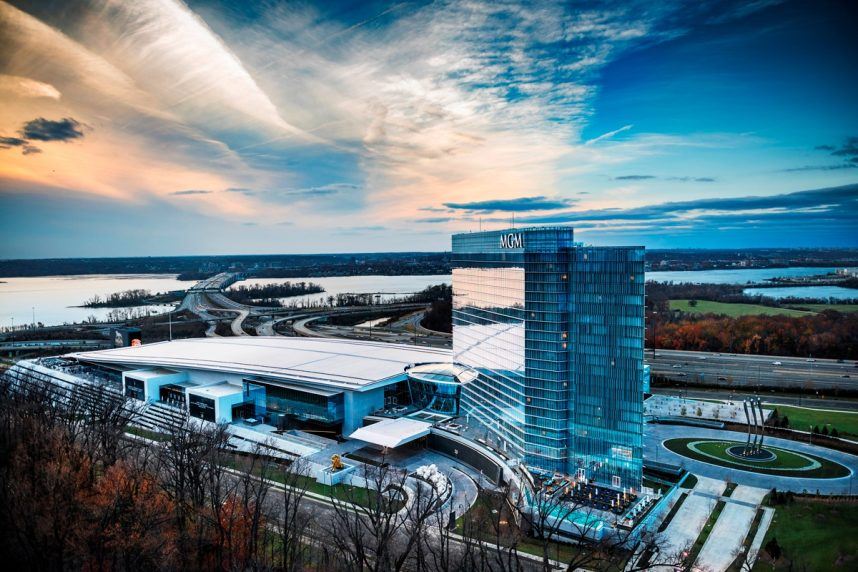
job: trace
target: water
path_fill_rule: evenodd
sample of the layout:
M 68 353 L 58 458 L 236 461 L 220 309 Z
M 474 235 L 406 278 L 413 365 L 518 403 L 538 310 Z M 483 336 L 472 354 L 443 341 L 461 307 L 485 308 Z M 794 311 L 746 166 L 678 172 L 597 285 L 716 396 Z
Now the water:
M 91 315 L 100 320 L 105 320 L 113 308 L 77 308 L 95 295 L 103 296 L 132 289 L 145 289 L 154 293 L 187 289 L 195 283 L 178 281 L 175 274 L 138 275 L 91 275 L 0 278 L 0 327 L 18 326 L 32 323 L 35 312 L 35 322 L 50 325 L 87 321 Z M 165 311 L 170 306 L 139 306 L 135 311 L 156 313 Z
M 827 274 L 834 271 L 835 267 L 792 267 L 790 268 L 749 269 L 733 269 L 690 271 L 652 271 L 646 273 L 646 280 L 661 282 L 712 284 L 742 284 L 763 282 L 767 279 L 779 277 L 797 277 Z
M 327 304 L 328 297 L 349 293 L 381 293 L 379 300 L 383 301 L 397 297 L 418 292 L 429 286 L 445 283 L 451 284 L 451 275 L 412 275 L 408 276 L 360 276 L 279 278 L 252 278 L 235 284 L 230 288 L 236 288 L 242 285 L 250 286 L 255 285 L 280 284 L 284 282 L 312 282 L 320 285 L 325 288 L 325 292 L 290 297 L 285 299 L 289 305 L 294 301 L 299 304 L 307 305 L 312 302 L 323 302 Z
M 827 299 L 832 298 L 839 300 L 858 299 L 858 290 L 836 286 L 808 286 L 806 287 L 788 287 L 766 288 L 749 288 L 742 290 L 746 294 L 752 296 L 760 295 L 772 298 L 779 299 L 792 297 L 799 298 L 816 298 Z
M 110 308 L 75 308 L 95 295 L 101 296 L 132 289 L 145 289 L 154 293 L 188 289 L 195 282 L 177 281 L 174 274 L 156 274 L 151 275 L 101 275 L 0 278 L 0 327 L 32 323 L 32 307 L 37 321 L 49 325 L 86 321 L 91 316 L 103 321 L 110 312 Z M 346 293 L 381 292 L 380 300 L 417 292 L 431 285 L 451 282 L 451 275 L 418 275 L 414 276 L 346 276 L 342 277 L 256 278 L 240 282 L 235 285 L 274 284 L 304 281 L 318 283 L 325 288 L 326 292 L 292 297 L 287 300 L 305 304 L 327 300 L 328 296 Z M 797 267 L 793 268 L 647 272 L 647 281 L 663 281 L 731 284 L 744 284 L 780 276 L 805 276 L 831 272 L 833 268 Z M 858 297 L 858 291 L 832 286 L 764 288 L 759 293 L 773 297 L 794 296 L 844 299 Z M 139 307 L 139 311 L 162 312 L 166 310 L 165 306 Z M 758 293 L 753 289 L 747 289 L 748 294 Z

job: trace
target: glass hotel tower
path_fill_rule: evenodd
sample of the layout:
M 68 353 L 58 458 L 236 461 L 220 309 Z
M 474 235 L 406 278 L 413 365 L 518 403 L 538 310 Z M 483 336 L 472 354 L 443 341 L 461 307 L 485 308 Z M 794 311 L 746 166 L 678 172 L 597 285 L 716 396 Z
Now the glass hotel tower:
M 463 388 L 461 411 L 485 426 L 492 442 L 529 466 L 574 475 L 617 487 L 640 488 L 642 465 L 643 400 L 645 377 L 643 358 L 644 320 L 644 247 L 592 247 L 573 242 L 573 227 L 541 227 L 524 229 L 458 234 L 453 236 L 453 344 L 455 361 L 476 368 L 480 377 Z

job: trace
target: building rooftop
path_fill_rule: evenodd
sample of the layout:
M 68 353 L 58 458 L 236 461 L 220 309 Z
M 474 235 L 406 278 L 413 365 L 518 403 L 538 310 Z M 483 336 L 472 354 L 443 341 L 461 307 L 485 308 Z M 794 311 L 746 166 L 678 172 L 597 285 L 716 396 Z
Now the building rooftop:
M 187 389 L 187 393 L 191 394 L 214 398 L 239 394 L 243 392 L 242 387 L 225 382 L 223 382 L 212 385 L 191 387 Z
M 145 379 L 154 378 L 171 375 L 175 375 L 180 372 L 163 368 L 155 367 L 157 368 L 145 369 L 139 369 L 127 372 L 128 375 L 138 379 Z
M 407 366 L 417 363 L 453 361 L 450 350 L 377 342 L 339 339 L 286 337 L 248 337 L 194 338 L 97 351 L 71 353 L 66 356 L 84 362 L 112 365 L 132 365 L 138 367 L 167 367 L 176 369 L 213 371 L 300 382 L 344 389 L 358 390 L 403 374 Z
M 411 418 L 405 417 L 396 419 L 388 419 L 360 428 L 350 435 L 348 439 L 354 439 L 385 447 L 394 448 L 413 441 L 429 434 L 433 424 Z

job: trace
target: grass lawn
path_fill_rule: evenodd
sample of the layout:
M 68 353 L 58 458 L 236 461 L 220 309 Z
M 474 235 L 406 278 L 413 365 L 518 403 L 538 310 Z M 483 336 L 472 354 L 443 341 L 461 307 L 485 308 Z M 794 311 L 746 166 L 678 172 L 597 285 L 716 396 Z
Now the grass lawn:
M 837 429 L 841 436 L 858 436 L 858 412 L 810 409 L 774 404 L 766 404 L 772 408 L 776 408 L 780 417 L 787 416 L 789 419 L 790 427 L 797 430 L 808 431 L 810 425 L 821 427 L 828 424 L 829 431 L 833 428 Z
M 815 312 L 821 312 L 827 310 L 835 310 L 842 313 L 847 313 L 858 312 L 858 304 L 795 304 L 789 306 L 790 308 Z M 858 297 L 858 293 L 856 293 L 856 297 Z
M 767 532 L 763 546 L 775 537 L 784 555 L 775 565 L 776 570 L 790 570 L 790 560 L 794 560 L 792 570 L 855 570 L 858 565 L 858 503 L 841 501 L 827 503 L 809 499 L 796 498 L 791 504 L 777 506 L 773 521 Z M 771 562 L 763 549 L 754 567 L 755 571 L 772 570 Z
M 704 300 L 698 300 L 696 306 L 691 306 L 688 300 L 670 300 L 670 309 L 695 314 L 716 314 L 737 317 L 748 315 L 785 315 L 795 317 L 812 315 L 817 312 L 797 310 L 792 308 L 778 308 L 754 304 L 732 303 L 717 302 Z
M 361 506 L 368 506 L 375 501 L 375 492 L 363 487 L 357 487 L 349 485 L 337 485 L 333 487 L 317 482 L 315 478 L 301 475 L 290 476 L 290 484 L 294 484 L 298 488 L 327 497 L 332 497 Z M 271 467 L 265 476 L 269 480 L 285 484 L 286 478 L 283 469 L 279 470 L 275 467 Z M 247 461 L 239 456 L 234 456 L 224 464 L 230 468 L 247 471 Z M 393 502 L 390 506 L 390 511 L 399 511 L 402 507 L 402 502 Z M 258 465 L 252 473 L 260 477 L 260 471 Z
M 846 476 L 850 473 L 847 468 L 841 465 L 813 455 L 802 454 L 819 462 L 822 466 L 815 469 L 799 471 L 793 470 L 787 470 L 806 466 L 810 463 L 803 457 L 782 448 L 765 447 L 777 454 L 776 460 L 765 462 L 757 462 L 743 461 L 728 455 L 725 451 L 729 446 L 745 444 L 740 442 L 717 440 L 708 440 L 696 438 L 678 438 L 667 440 L 664 444 L 669 450 L 686 457 L 716 465 L 752 472 L 800 478 L 833 478 Z M 701 442 L 696 445 L 699 452 L 693 450 L 688 447 L 689 442 Z
M 661 523 L 659 527 L 658 532 L 663 532 L 669 525 L 673 518 L 687 498 L 688 494 L 683 492 L 676 501 L 671 509 Z

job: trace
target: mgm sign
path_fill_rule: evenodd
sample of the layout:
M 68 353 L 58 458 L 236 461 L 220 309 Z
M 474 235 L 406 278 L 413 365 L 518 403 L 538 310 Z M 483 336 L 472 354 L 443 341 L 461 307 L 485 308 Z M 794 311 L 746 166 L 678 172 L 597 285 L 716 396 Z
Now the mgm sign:
M 500 236 L 500 248 L 505 249 L 510 249 L 523 248 L 523 237 L 522 233 L 508 233 Z

